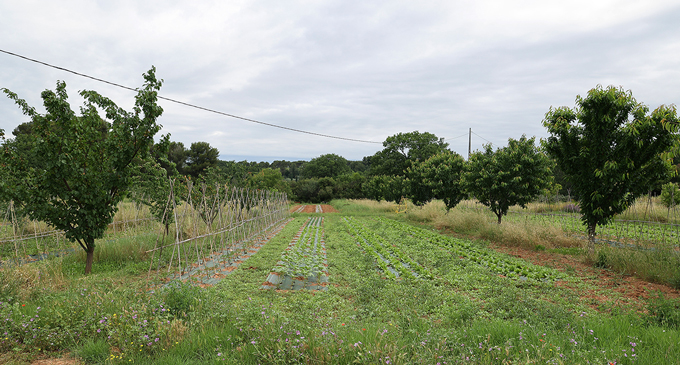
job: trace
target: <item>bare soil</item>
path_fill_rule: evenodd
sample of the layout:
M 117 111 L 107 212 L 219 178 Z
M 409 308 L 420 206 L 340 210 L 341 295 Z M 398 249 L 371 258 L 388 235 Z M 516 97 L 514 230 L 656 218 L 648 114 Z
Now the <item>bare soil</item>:
M 622 274 L 606 269 L 600 269 L 588 264 L 580 257 L 555 253 L 529 250 L 524 248 L 493 245 L 493 249 L 525 260 L 537 265 L 551 267 L 566 273 L 580 277 L 590 289 L 584 289 L 577 284 L 565 281 L 558 281 L 556 285 L 572 289 L 583 301 L 593 308 L 600 310 L 625 305 L 632 305 L 636 310 L 645 311 L 646 300 L 651 296 L 656 296 L 656 292 L 661 292 L 667 298 L 680 298 L 680 291 L 665 285 L 648 282 L 634 276 Z
M 302 206 L 304 207 L 301 213 L 316 213 L 316 207 L 317 205 L 296 205 L 296 206 L 291 207 L 290 212 L 294 212 L 296 211 Z M 325 204 L 321 204 L 322 213 L 336 213 L 339 211 L 330 205 Z
M 84 363 L 79 360 L 73 358 L 66 357 L 62 358 L 47 358 L 34 360 L 30 365 L 81 365 Z

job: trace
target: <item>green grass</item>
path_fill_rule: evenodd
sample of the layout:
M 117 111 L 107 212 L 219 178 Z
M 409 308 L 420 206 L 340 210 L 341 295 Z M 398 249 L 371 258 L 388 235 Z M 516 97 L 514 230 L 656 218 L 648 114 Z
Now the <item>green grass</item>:
M 332 202 L 342 213 L 324 215 L 326 251 L 331 285 L 327 292 L 292 291 L 284 292 L 258 289 L 309 215 L 299 215 L 244 264 L 213 288 L 201 289 L 180 285 L 168 289 L 148 291 L 145 279 L 151 257 L 139 254 L 139 247 L 148 247 L 154 243 L 143 238 L 126 237 L 100 253 L 91 276 L 82 276 L 82 257 L 78 255 L 0 271 L 0 292 L 5 298 L 0 306 L 0 333 L 8 333 L 0 342 L 0 350 L 17 363 L 30 363 L 30 357 L 67 350 L 91 364 L 283 364 L 302 363 L 329 364 L 444 364 L 528 364 L 602 364 L 615 361 L 619 364 L 666 364 L 680 358 L 679 303 L 664 297 L 649 302 L 649 315 L 621 305 L 616 292 L 606 293 L 610 300 L 600 306 L 619 309 L 599 312 L 572 291 L 547 281 L 527 281 L 508 278 L 468 258 L 452 254 L 447 248 L 403 233 L 375 219 L 380 216 L 405 218 L 389 212 L 381 205 L 370 207 L 345 201 Z M 394 245 L 434 275 L 432 280 L 414 279 L 385 280 L 373 257 L 363 252 L 343 221 L 343 215 L 359 215 L 367 228 Z M 579 278 L 566 274 L 563 280 L 583 290 L 592 289 Z M 578 253 L 576 248 L 547 248 L 545 252 Z M 483 241 L 469 241 L 476 250 L 487 250 Z M 421 226 L 423 219 L 411 223 Z

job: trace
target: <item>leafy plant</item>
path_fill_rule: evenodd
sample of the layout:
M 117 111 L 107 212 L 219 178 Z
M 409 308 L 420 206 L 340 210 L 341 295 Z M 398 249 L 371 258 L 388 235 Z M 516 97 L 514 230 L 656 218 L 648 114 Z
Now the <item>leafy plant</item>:
M 65 82 L 58 82 L 55 91 L 47 90 L 41 94 L 47 114 L 42 115 L 11 91 L 3 89 L 7 96 L 14 101 L 31 120 L 34 137 L 30 153 L 41 158 L 25 159 L 14 150 L 7 148 L 3 150 L 0 176 L 11 176 L 14 185 L 9 189 L 2 188 L 5 197 L 25 206 L 31 219 L 47 222 L 56 228 L 64 231 L 67 239 L 78 243 L 87 254 L 85 273 L 91 272 L 96 239 L 101 238 L 129 187 L 132 162 L 137 158 L 144 158 L 153 142 L 153 137 L 162 127 L 155 122 L 163 110 L 157 103 L 157 93 L 163 81 L 156 79 L 154 66 L 144 76 L 145 84 L 137 93 L 135 105 L 132 113 L 121 109 L 109 99 L 93 91 L 81 91 L 80 95 L 85 99 L 85 106 L 81 108 L 82 116 L 77 116 L 68 103 Z M 106 112 L 105 119 L 99 115 L 98 107 Z
M 197 303 L 201 298 L 201 293 L 200 288 L 194 286 L 188 283 L 184 283 L 179 281 L 175 281 L 170 284 L 164 299 L 165 307 L 177 318 L 189 318 Z
M 597 226 L 607 224 L 614 216 L 623 212 L 640 196 L 646 193 L 658 182 L 666 180 L 670 176 L 672 159 L 671 150 L 677 143 L 679 137 L 671 131 L 678 123 L 675 106 L 661 106 L 648 115 L 648 108 L 634 99 L 631 92 L 611 86 L 605 89 L 599 86 L 589 91 L 586 97 L 576 96 L 576 108 L 560 107 L 549 111 L 542 122 L 550 134 L 544 145 L 549 154 L 553 157 L 578 196 L 582 222 L 587 226 L 591 250 L 593 249 Z
M 662 186 L 661 194 L 660 198 L 661 202 L 665 207 L 670 208 L 680 205 L 680 188 L 676 183 L 670 182 Z
M 499 225 L 503 216 L 506 215 L 510 206 L 517 205 L 524 207 L 551 186 L 553 177 L 551 173 L 552 161 L 534 145 L 535 137 L 528 139 L 523 135 L 519 140 L 509 139 L 508 146 L 498 149 L 494 152 L 490 144 L 486 145 L 483 152 L 474 152 L 469 159 L 466 172 L 463 176 L 464 185 L 467 192 L 478 199 L 480 203 L 489 207 L 497 217 Z

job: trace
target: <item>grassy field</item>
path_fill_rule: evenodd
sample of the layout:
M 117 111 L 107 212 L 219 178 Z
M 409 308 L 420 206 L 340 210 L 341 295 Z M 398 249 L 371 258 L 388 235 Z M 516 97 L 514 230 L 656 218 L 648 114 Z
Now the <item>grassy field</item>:
M 409 207 L 405 214 L 394 214 L 394 204 L 365 202 L 335 201 L 339 213 L 322 215 L 329 285 L 327 291 L 280 291 L 259 289 L 299 231 L 312 214 L 293 214 L 294 219 L 261 249 L 214 287 L 202 289 L 179 283 L 163 289 L 147 287 L 148 259 L 135 247 L 152 247 L 155 236 L 141 235 L 116 242 L 99 253 L 91 276 L 82 276 L 82 255 L 73 255 L 0 270 L 0 363 L 27 364 L 36 359 L 68 355 L 88 364 L 433 364 L 675 364 L 680 357 L 680 303 L 676 300 L 653 295 L 646 302 L 631 304 L 617 292 L 599 289 L 603 300 L 585 300 L 581 294 L 595 289 L 576 272 L 564 272 L 527 263 L 490 249 L 490 242 L 581 255 L 581 241 L 543 224 L 511 223 L 498 227 L 476 213 L 444 212 L 435 204 L 420 208 Z M 440 236 L 438 229 L 454 233 L 455 237 Z

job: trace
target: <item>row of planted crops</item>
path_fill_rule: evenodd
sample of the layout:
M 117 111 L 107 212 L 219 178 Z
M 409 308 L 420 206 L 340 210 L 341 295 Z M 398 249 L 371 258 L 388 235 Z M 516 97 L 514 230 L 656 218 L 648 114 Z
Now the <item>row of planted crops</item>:
M 342 218 L 342 222 L 362 252 L 372 258 L 377 270 L 386 278 L 397 280 L 405 278 L 416 280 L 431 280 L 441 275 L 424 258 L 419 261 L 413 258 L 415 252 L 431 251 L 432 246 L 439 248 L 434 254 L 450 257 L 483 267 L 496 274 L 511 279 L 527 281 L 551 281 L 561 278 L 563 274 L 553 269 L 531 264 L 525 261 L 480 246 L 468 240 L 442 235 L 436 232 L 383 217 L 369 218 L 347 216 Z M 320 216 L 313 216 L 306 219 L 301 225 L 297 233 L 287 246 L 263 283 L 260 289 L 295 290 L 327 290 L 329 283 L 328 263 L 324 238 L 324 219 Z
M 443 235 L 429 230 L 416 227 L 397 221 L 383 217 L 377 218 L 367 218 L 345 217 L 344 221 L 348 229 L 362 250 L 373 257 L 379 269 L 389 278 L 396 279 L 401 277 L 427 279 L 433 279 L 437 274 L 426 267 L 425 263 L 420 263 L 411 258 L 405 251 L 417 251 L 421 248 L 426 250 L 433 245 L 441 250 L 436 255 L 446 255 L 471 262 L 484 267 L 491 271 L 500 275 L 521 280 L 533 280 L 548 281 L 558 279 L 563 275 L 557 270 L 531 264 L 525 261 L 478 246 L 471 241 Z

